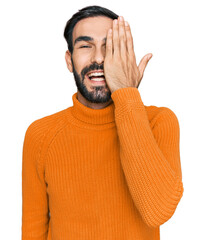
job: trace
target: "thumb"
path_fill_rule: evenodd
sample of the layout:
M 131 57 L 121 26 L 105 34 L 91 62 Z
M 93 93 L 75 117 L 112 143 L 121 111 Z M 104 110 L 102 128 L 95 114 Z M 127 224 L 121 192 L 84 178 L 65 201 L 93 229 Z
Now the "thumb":
M 149 61 L 152 57 L 153 56 L 152 53 L 148 53 L 150 54 L 145 55 L 141 60 L 139 64 L 139 71 L 141 76 L 143 76 L 144 72 L 145 69 Z

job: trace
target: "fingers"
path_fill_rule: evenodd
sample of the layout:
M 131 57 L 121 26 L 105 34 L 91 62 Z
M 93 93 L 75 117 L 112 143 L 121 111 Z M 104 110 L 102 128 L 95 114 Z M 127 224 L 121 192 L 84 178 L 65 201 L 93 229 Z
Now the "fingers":
M 130 59 L 135 60 L 135 58 L 133 40 L 130 27 L 128 23 L 129 22 L 124 21 L 124 19 L 122 16 L 117 19 L 113 20 L 113 46 L 114 54 L 118 56 L 120 55 L 124 58 L 126 59 L 127 55 L 129 55 Z
M 119 17 L 119 35 L 120 49 L 121 55 L 126 61 L 127 55 L 127 46 L 126 35 L 125 30 L 124 19 L 121 15 L 121 17 Z
M 131 58 L 135 59 L 134 48 L 133 44 L 133 40 L 130 27 L 128 23 L 129 22 L 125 22 L 125 28 L 127 43 L 127 47 L 128 53 Z
M 118 20 L 117 19 L 113 20 L 113 42 L 114 48 L 113 46 L 114 54 L 115 55 L 118 57 L 120 55 L 120 51 L 119 46 L 120 48 L 119 43 L 119 35 L 118 30 L 119 32 L 118 27 Z
M 112 29 L 109 29 L 107 34 L 106 47 L 106 56 L 110 57 L 111 58 L 112 58 L 113 50 L 112 38 L 113 32 L 112 34 Z

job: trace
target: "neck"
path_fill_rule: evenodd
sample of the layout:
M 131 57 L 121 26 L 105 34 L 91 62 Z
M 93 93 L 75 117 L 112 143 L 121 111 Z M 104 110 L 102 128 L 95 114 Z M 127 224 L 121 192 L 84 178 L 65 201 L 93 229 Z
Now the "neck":
M 104 103 L 93 103 L 89 101 L 85 98 L 82 95 L 78 90 L 77 92 L 77 97 L 78 101 L 84 105 L 84 106 L 94 109 L 102 109 L 106 107 L 112 103 L 113 101 L 111 97 L 110 100 L 108 102 Z

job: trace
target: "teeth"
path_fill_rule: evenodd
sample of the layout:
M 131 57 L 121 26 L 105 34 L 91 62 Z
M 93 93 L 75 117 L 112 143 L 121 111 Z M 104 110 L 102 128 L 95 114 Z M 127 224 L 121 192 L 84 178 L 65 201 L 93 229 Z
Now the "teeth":
M 95 72 L 88 74 L 89 77 L 94 76 L 104 76 L 104 73 L 102 72 L 97 73 L 99 72 Z
M 92 81 L 104 81 L 106 79 L 102 78 L 92 78 Z

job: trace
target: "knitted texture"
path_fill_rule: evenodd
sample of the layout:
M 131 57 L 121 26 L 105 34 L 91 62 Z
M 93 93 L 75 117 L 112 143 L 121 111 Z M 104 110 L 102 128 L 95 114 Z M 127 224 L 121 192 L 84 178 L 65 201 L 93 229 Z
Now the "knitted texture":
M 178 119 L 172 110 L 166 107 L 144 106 L 138 88 L 128 87 L 115 90 L 111 96 L 113 102 L 108 106 L 102 109 L 92 109 L 80 103 L 77 98 L 77 92 L 72 95 L 73 106 L 53 114 L 34 121 L 27 128 L 23 144 L 22 165 L 22 240 L 160 240 L 160 226 L 172 217 L 183 194 L 183 188 L 179 146 L 180 136 Z

